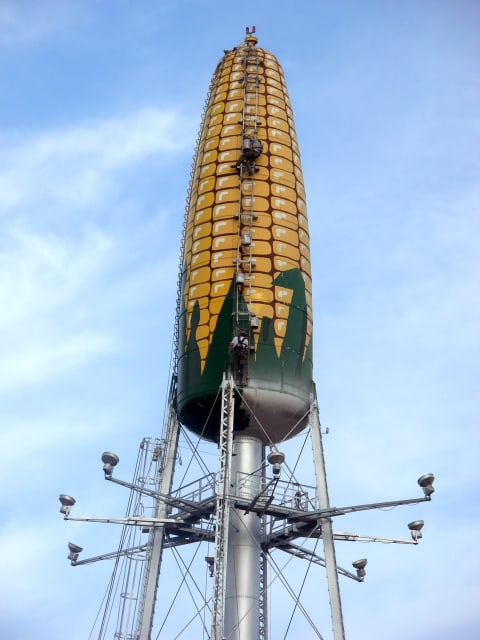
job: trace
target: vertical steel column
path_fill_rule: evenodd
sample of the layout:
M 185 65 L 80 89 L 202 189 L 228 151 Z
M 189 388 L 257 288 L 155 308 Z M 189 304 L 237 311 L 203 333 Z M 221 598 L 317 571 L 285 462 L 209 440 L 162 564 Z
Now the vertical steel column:
M 255 512 L 245 513 L 245 509 L 238 509 L 231 507 L 230 515 L 228 546 L 227 585 L 225 604 L 224 637 L 230 640 L 260 640 L 260 600 L 261 554 L 260 542 L 261 530 L 261 519 Z M 234 445 L 234 456 L 232 460 L 232 489 L 235 495 L 244 500 L 252 500 L 261 491 L 262 473 L 262 458 L 263 446 L 260 439 L 240 433 L 235 434 Z
M 228 543 L 231 495 L 231 476 L 234 416 L 233 387 L 234 388 L 232 373 L 224 373 L 222 383 L 222 394 L 221 417 L 219 444 L 219 469 L 217 485 L 215 532 L 214 590 L 213 595 L 212 630 L 211 640 L 224 640 L 223 630 L 224 626 L 226 586 L 229 547 Z
M 322 536 L 324 548 L 326 572 L 329 593 L 334 640 L 345 640 L 345 636 L 337 569 L 332 523 L 331 518 L 322 518 L 320 521 L 322 529 Z M 320 509 L 326 509 L 330 507 L 329 500 L 326 471 L 317 398 L 315 393 L 311 397 L 310 418 L 310 432 L 312 443 L 317 486 Z
M 136 637 L 140 640 L 150 640 L 153 621 L 155 604 L 164 543 L 164 525 L 152 529 L 147 552 L 147 568 L 145 581 L 141 598 Z M 174 388 L 172 384 L 168 412 L 168 420 L 162 441 L 163 448 L 162 455 L 162 460 L 157 478 L 156 491 L 161 495 L 167 495 L 171 493 L 179 433 L 179 425 L 174 404 Z M 159 501 L 156 518 L 165 518 L 168 514 L 168 505 L 163 501 Z
M 259 626 L 259 640 L 269 640 L 268 617 L 268 557 L 266 549 L 261 549 L 260 584 Z M 265 446 L 263 446 L 261 454 L 262 460 L 262 490 L 266 483 L 266 466 L 264 462 L 265 458 Z M 267 516 L 264 514 L 261 518 L 261 539 L 265 536 L 266 530 Z

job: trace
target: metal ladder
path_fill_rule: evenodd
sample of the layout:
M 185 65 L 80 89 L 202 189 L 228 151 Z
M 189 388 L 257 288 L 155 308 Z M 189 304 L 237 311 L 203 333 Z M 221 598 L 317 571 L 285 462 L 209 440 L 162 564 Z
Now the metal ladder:
M 257 217 L 254 202 L 255 180 L 255 172 L 249 174 L 244 167 L 240 167 L 240 186 L 238 216 L 238 233 L 236 263 L 236 281 L 237 287 L 235 309 L 235 332 L 246 330 L 251 345 L 251 329 L 255 324 L 255 315 L 251 313 L 250 306 L 252 295 L 252 287 L 253 271 L 256 265 L 253 255 L 253 232 L 254 222 Z M 261 122 L 259 118 L 259 87 L 260 83 L 259 68 L 263 62 L 259 58 L 257 50 L 249 44 L 243 62 L 244 66 L 243 89 L 242 130 L 242 140 L 246 137 L 257 139 L 259 126 Z M 267 556 L 262 552 L 260 577 L 260 607 L 259 640 L 267 640 L 268 636 L 267 563 Z M 248 361 L 246 377 L 248 378 Z
M 234 334 L 238 335 L 239 331 L 244 330 L 249 338 L 249 344 L 251 344 L 251 327 L 255 325 L 255 316 L 250 311 L 250 305 L 252 297 L 252 285 L 253 273 L 256 263 L 253 253 L 253 242 L 254 222 L 257 217 L 254 203 L 255 173 L 250 174 L 243 165 L 239 167 L 240 185 L 239 190 L 237 243 L 235 263 L 235 274 L 236 290 L 234 310 Z M 247 137 L 257 140 L 259 122 L 259 67 L 261 63 L 257 51 L 249 44 L 243 59 L 244 70 L 243 83 L 243 101 L 242 116 L 240 122 L 242 126 L 242 141 Z

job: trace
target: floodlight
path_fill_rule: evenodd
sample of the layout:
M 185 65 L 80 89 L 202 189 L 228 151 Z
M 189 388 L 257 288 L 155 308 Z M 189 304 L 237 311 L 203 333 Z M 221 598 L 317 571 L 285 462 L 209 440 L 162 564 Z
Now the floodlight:
M 268 462 L 272 465 L 273 474 L 277 477 L 280 473 L 281 469 L 281 464 L 285 461 L 285 456 L 282 452 L 276 451 L 271 451 L 267 457 Z
M 214 573 L 214 565 L 215 557 L 213 556 L 206 556 L 205 559 L 206 562 L 209 570 L 210 576 L 211 577 L 213 577 Z
M 113 472 L 113 468 L 117 465 L 119 461 L 119 457 L 115 454 L 111 452 L 104 452 L 102 455 L 102 462 L 104 463 L 103 470 L 105 474 L 105 477 L 111 477 Z
M 422 475 L 418 480 L 418 483 L 423 490 L 426 498 L 430 498 L 431 494 L 435 491 L 433 487 L 434 477 L 432 473 Z
M 60 494 L 59 499 L 61 503 L 60 513 L 64 514 L 66 516 L 69 514 L 71 507 L 75 504 L 76 500 L 72 497 L 68 495 L 64 494 Z
M 73 543 L 69 542 L 68 545 L 69 552 L 68 558 L 71 562 L 72 565 L 75 565 L 78 558 L 79 553 L 83 550 L 83 548 Z
M 416 520 L 418 521 L 409 522 L 408 527 L 411 532 L 412 539 L 416 542 L 418 539 L 422 538 L 422 534 L 421 531 L 424 525 L 424 521 L 422 520 Z
M 365 568 L 367 564 L 367 559 L 363 558 L 365 559 L 360 559 L 353 562 L 352 565 L 356 570 L 357 572 L 357 577 L 363 580 L 366 574 Z

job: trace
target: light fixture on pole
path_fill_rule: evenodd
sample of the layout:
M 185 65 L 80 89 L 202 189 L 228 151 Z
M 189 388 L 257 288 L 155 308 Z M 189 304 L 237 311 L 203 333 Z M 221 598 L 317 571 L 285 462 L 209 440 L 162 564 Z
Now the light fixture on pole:
M 209 571 L 210 578 L 214 576 L 214 567 L 215 557 L 213 556 L 206 556 L 205 558 Z
M 407 525 L 411 533 L 412 538 L 415 542 L 419 539 L 423 537 L 421 531 L 424 525 L 424 521 L 422 520 L 418 520 L 411 522 Z
M 281 466 L 285 459 L 285 455 L 281 452 L 277 451 L 273 451 L 268 454 L 267 461 L 272 465 L 272 469 L 274 476 L 279 476 L 281 470 Z
M 423 475 L 418 479 L 418 483 L 423 490 L 426 498 L 429 499 L 431 495 L 435 490 L 433 486 L 434 479 L 434 474 L 428 473 Z
M 103 469 L 106 478 L 112 477 L 114 467 L 119 463 L 119 457 L 115 454 L 111 452 L 104 452 L 101 457 L 103 464 L 104 462 Z
M 366 574 L 365 568 L 367 564 L 367 559 L 363 558 L 365 559 L 360 559 L 353 562 L 352 565 L 356 570 L 357 574 L 357 577 L 361 579 L 362 581 Z
M 71 564 L 73 567 L 76 563 L 78 559 L 79 553 L 83 551 L 83 548 L 73 543 L 69 542 L 68 545 L 69 553 L 68 558 L 71 562 Z
M 60 494 L 59 499 L 61 503 L 60 513 L 64 514 L 66 518 L 69 514 L 72 506 L 75 504 L 76 500 L 72 497 L 68 495 L 64 494 Z

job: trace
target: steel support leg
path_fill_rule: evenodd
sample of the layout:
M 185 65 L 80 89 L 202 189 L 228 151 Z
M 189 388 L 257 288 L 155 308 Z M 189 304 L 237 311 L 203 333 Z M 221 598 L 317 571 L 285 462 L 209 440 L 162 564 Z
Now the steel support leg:
M 345 640 L 345 636 L 341 603 L 333 533 L 331 519 L 325 517 L 321 522 L 327 579 L 330 601 L 331 612 L 334 640 Z M 320 509 L 326 509 L 330 507 L 329 501 L 327 481 L 318 405 L 315 394 L 311 399 L 310 418 L 310 429 L 314 460 L 319 503 Z
M 162 526 L 153 529 L 150 535 L 147 563 L 146 575 L 141 599 L 136 638 L 140 640 L 150 640 L 153 621 L 157 589 L 164 543 L 164 527 Z M 171 493 L 179 433 L 179 425 L 174 406 L 174 400 L 172 395 L 169 404 L 169 414 L 162 442 L 164 449 L 162 453 L 162 461 L 157 478 L 156 489 L 160 495 L 167 495 Z M 156 518 L 163 518 L 167 516 L 168 507 L 166 502 L 160 501 L 158 507 Z

